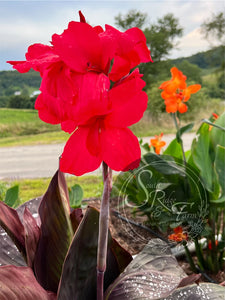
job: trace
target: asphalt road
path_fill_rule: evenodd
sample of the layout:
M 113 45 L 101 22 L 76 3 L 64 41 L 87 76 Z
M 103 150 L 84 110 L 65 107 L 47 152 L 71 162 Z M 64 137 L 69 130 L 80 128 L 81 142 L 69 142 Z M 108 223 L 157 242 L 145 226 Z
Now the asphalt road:
M 50 145 L 21 146 L 15 147 L 4 147 L 0 148 L 0 179 L 8 178 L 12 179 L 27 178 L 52 177 L 56 171 L 58 167 L 59 157 L 63 150 L 64 144 L 52 144 Z M 184 146 L 185 150 L 190 149 L 191 143 L 195 133 L 188 133 L 183 136 Z M 166 135 L 162 138 L 168 143 L 175 137 L 173 133 L 170 135 Z M 91 173 L 97 174 L 101 174 L 101 170 L 99 169 Z M 148 138 L 143 138 L 144 142 L 149 142 L 150 137 L 146 137 Z

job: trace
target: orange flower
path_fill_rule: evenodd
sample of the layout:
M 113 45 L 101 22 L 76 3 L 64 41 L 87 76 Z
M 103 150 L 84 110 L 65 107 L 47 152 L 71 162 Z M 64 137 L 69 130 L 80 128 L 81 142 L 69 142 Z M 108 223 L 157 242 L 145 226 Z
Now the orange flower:
M 184 240 L 187 240 L 188 238 L 187 233 L 184 233 L 182 228 L 183 227 L 179 226 L 173 229 L 174 233 L 168 236 L 168 239 L 178 242 L 180 242 Z
M 212 250 L 212 244 L 211 239 L 208 244 L 208 249 L 211 250 Z M 215 241 L 215 245 L 217 248 L 218 242 L 218 240 Z
M 163 135 L 163 134 L 162 132 L 159 136 L 155 135 L 155 139 L 151 139 L 150 142 L 149 147 L 153 146 L 155 150 L 156 155 L 157 154 L 160 154 L 161 148 L 165 146 L 166 144 L 166 142 L 161 140 L 161 139 Z
M 178 111 L 181 113 L 185 113 L 188 109 L 187 105 L 183 102 L 187 102 L 190 98 L 191 94 L 196 93 L 201 87 L 201 85 L 197 84 L 188 86 L 187 88 L 186 83 L 186 81 L 187 77 L 180 71 L 175 67 L 174 66 L 171 70 L 172 77 L 171 80 L 163 82 L 160 86 L 159 89 L 163 89 L 164 90 L 161 94 L 162 98 L 165 100 L 166 110 L 169 113 L 174 113 Z
M 213 122 L 217 119 L 218 119 L 219 116 L 215 113 L 212 113 L 212 120 L 213 118 L 212 122 Z M 209 130 L 210 132 L 213 126 L 211 125 L 209 125 Z

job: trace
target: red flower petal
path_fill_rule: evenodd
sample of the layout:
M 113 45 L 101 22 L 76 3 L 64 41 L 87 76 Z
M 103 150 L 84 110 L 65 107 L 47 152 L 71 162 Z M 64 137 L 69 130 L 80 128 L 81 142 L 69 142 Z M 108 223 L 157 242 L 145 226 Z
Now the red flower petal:
M 16 69 L 21 73 L 23 73 L 27 72 L 32 68 L 36 71 L 42 73 L 43 71 L 48 65 L 57 61 L 59 61 L 59 57 L 53 51 L 52 47 L 46 45 L 40 44 L 34 44 L 30 46 L 29 45 L 28 51 L 26 54 L 26 61 L 8 61 L 8 63 L 12 64 L 14 69 Z
M 77 176 L 80 176 L 86 173 L 96 170 L 100 166 L 102 159 L 100 152 L 97 156 L 92 155 L 87 148 L 87 140 L 89 133 L 89 127 L 80 127 L 74 132 L 67 142 L 64 148 L 60 162 L 60 170 L 63 172 L 73 174 Z
M 62 109 L 60 102 L 55 98 L 54 98 L 49 95 L 47 96 L 47 100 L 46 102 L 45 96 L 42 92 L 37 98 L 35 104 L 35 109 L 39 110 L 38 111 L 39 117 L 42 121 L 52 124 L 57 124 L 61 123 L 63 118 Z
M 109 99 L 111 106 L 112 111 L 106 118 L 106 122 L 109 126 L 118 127 L 127 127 L 139 121 L 143 116 L 143 114 L 147 107 L 148 98 L 146 93 L 142 91 L 143 86 L 144 88 L 145 82 L 141 78 L 137 68 L 131 75 L 124 80 L 109 91 Z
M 122 129 L 118 128 L 108 128 L 102 131 L 101 140 L 102 152 L 103 157 L 103 161 L 107 163 L 111 169 L 118 171 L 128 171 L 129 169 L 133 169 L 138 167 L 140 162 L 141 154 L 139 143 L 137 138 L 130 130 L 126 128 Z
M 69 67 L 78 72 L 86 73 L 89 68 L 93 68 L 99 71 L 104 71 L 105 66 L 108 64 L 108 54 L 104 52 L 103 53 L 102 44 L 96 30 L 86 23 L 75 22 L 71 21 L 68 27 L 61 35 L 54 34 L 52 37 L 52 43 L 55 51 Z

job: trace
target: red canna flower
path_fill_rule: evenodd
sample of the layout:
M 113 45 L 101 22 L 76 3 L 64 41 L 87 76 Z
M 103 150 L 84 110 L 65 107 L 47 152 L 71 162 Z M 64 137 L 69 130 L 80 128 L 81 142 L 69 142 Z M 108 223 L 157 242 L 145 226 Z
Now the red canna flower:
M 141 78 L 137 69 L 130 76 L 114 87 L 108 93 L 108 97 L 107 106 L 104 111 L 84 122 L 81 120 L 77 123 L 68 122 L 68 124 L 64 124 L 72 131 L 77 127 L 65 146 L 60 162 L 60 169 L 64 172 L 80 175 L 94 170 L 99 167 L 102 161 L 106 162 L 111 169 L 118 171 L 122 170 L 125 171 L 138 167 L 141 155 L 138 139 L 133 134 L 127 127 L 136 122 L 142 117 L 144 111 L 147 107 L 147 94 L 141 90 L 145 84 Z
M 161 150 L 161 148 L 165 146 L 166 144 L 166 142 L 161 140 L 163 135 L 163 134 L 162 132 L 159 136 L 155 135 L 155 139 L 151 139 L 150 142 L 149 147 L 153 146 L 155 148 L 155 152 L 156 154 L 160 154 Z
M 175 67 L 171 68 L 172 79 L 161 84 L 159 88 L 164 90 L 161 94 L 162 98 L 165 100 L 166 110 L 169 113 L 174 113 L 178 111 L 181 113 L 185 113 L 186 112 L 188 108 L 186 104 L 184 103 L 187 102 L 190 98 L 191 94 L 196 93 L 201 87 L 201 85 L 197 84 L 188 86 L 187 88 L 186 83 L 186 76 L 180 71 Z
M 140 160 L 140 147 L 137 139 L 127 127 L 139 121 L 147 107 L 147 94 L 141 90 L 145 86 L 138 69 L 129 75 L 130 70 L 142 62 L 151 61 L 150 51 L 148 50 L 143 32 L 137 28 L 133 28 L 123 33 L 107 25 L 105 31 L 99 26 L 93 27 L 86 23 L 84 16 L 80 12 L 80 22 L 70 22 L 67 29 L 60 35 L 56 34 L 52 36 L 51 46 L 36 44 L 29 47 L 26 56 L 26 61 L 10 61 L 14 68 L 21 72 L 27 72 L 32 68 L 40 73 L 42 80 L 40 89 L 42 93 L 38 96 L 35 105 L 41 119 L 47 123 L 60 124 L 63 130 L 72 134 L 65 147 L 60 163 L 60 168 L 64 172 L 80 175 L 95 170 L 103 160 L 113 169 L 119 171 L 137 167 Z M 115 82 L 110 89 L 110 80 Z
M 174 233 L 168 236 L 169 239 L 177 242 L 181 242 L 181 241 L 189 239 L 188 238 L 188 237 L 187 233 L 184 233 L 182 228 L 183 227 L 179 226 L 173 229 Z

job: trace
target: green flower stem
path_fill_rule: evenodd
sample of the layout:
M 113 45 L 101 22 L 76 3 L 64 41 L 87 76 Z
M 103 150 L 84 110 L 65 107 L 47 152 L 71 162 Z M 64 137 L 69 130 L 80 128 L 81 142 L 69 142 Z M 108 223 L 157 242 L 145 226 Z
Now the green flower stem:
M 193 272 L 198 273 L 198 271 L 195 265 L 191 254 L 187 246 L 187 245 L 184 244 L 184 247 L 186 255 L 188 262 L 189 263 L 191 268 Z
M 106 268 L 107 249 L 108 239 L 108 235 L 109 213 L 109 200 L 111 188 L 111 180 L 112 178 L 111 173 L 107 164 L 103 162 L 103 175 L 104 187 L 100 210 L 99 227 L 98 247 L 97 256 L 97 300 L 103 300 L 104 288 L 104 275 Z
M 178 137 L 180 138 L 179 142 L 181 146 L 183 158 L 185 164 L 186 166 L 186 160 L 184 148 L 183 144 L 183 140 L 182 140 L 181 136 Z M 173 118 L 174 122 L 177 132 L 178 133 L 180 129 L 179 125 L 177 121 L 177 115 L 176 113 L 172 113 Z
M 200 269 L 203 271 L 206 269 L 206 263 L 203 256 L 201 245 L 199 243 L 197 238 L 194 240 L 196 253 L 197 256 Z

